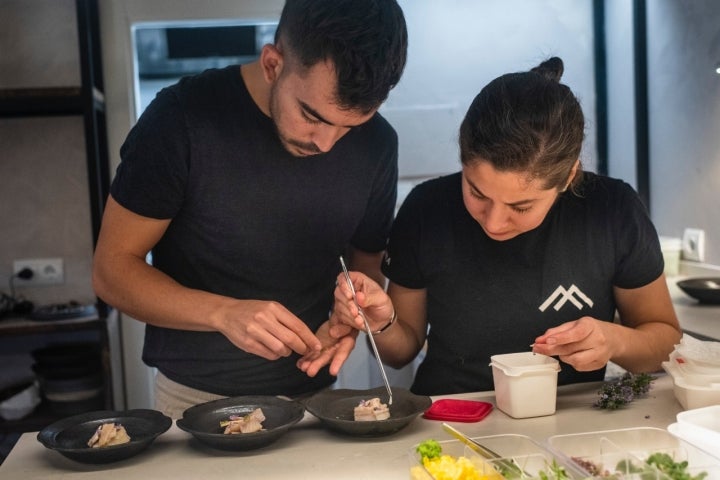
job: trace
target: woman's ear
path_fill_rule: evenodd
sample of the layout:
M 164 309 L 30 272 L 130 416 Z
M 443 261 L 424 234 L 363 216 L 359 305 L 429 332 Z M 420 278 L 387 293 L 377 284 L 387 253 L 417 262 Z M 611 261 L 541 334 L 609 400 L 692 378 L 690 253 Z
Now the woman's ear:
M 572 183 L 576 176 L 580 165 L 580 161 L 578 158 L 571 169 L 568 179 L 565 186 L 562 190 L 563 192 L 567 190 Z
M 282 53 L 277 46 L 271 44 L 267 44 L 262 47 L 260 58 L 260 64 L 265 80 L 270 84 L 274 83 L 280 75 L 281 71 L 282 71 L 284 58 Z

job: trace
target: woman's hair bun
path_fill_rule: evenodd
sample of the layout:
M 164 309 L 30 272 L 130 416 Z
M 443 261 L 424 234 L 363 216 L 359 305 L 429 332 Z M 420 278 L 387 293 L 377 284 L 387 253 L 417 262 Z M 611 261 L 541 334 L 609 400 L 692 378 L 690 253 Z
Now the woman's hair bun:
M 532 69 L 531 71 L 539 74 L 549 80 L 559 82 L 564 72 L 564 65 L 562 60 L 558 57 L 551 57 Z

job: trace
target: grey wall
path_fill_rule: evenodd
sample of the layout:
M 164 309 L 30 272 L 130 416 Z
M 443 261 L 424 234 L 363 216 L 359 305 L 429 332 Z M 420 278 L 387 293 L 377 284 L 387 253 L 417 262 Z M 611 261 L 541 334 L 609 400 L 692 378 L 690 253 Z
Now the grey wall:
M 634 95 L 634 72 L 632 2 L 625 0 L 605 0 L 606 18 L 607 85 L 608 89 L 608 171 L 611 176 L 622 178 L 633 186 L 637 185 L 635 165 L 635 114 L 633 101 Z
M 714 71 L 720 62 L 720 3 L 715 0 L 656 0 L 648 2 L 648 39 L 651 182 L 651 200 L 652 216 L 659 231 L 667 235 L 680 236 L 685 227 L 703 228 L 706 233 L 706 261 L 715 265 L 720 264 L 720 92 L 720 76 Z
M 44 257 L 62 257 L 65 262 L 65 284 L 46 287 L 18 287 L 15 292 L 38 304 L 74 301 L 91 303 L 96 300 L 89 281 L 92 251 L 92 242 L 82 117 L 37 117 L 12 119 L 0 118 L 0 272 L 0 291 L 8 292 L 13 259 Z M 0 88 L 79 86 L 80 76 L 74 0 L 0 0 Z
M 429 0 L 400 0 L 408 22 L 409 45 L 408 62 L 403 78 L 380 110 L 396 128 L 400 139 L 400 177 L 434 176 L 459 170 L 457 131 L 468 106 L 483 86 L 496 77 L 505 73 L 527 70 L 551 56 L 560 56 L 567 67 L 562 81 L 570 86 L 580 99 L 588 119 L 587 139 L 582 160 L 589 169 L 595 168 L 595 88 L 593 70 L 592 2 L 588 0 L 550 0 L 538 1 L 516 0 L 455 0 L 440 2 Z

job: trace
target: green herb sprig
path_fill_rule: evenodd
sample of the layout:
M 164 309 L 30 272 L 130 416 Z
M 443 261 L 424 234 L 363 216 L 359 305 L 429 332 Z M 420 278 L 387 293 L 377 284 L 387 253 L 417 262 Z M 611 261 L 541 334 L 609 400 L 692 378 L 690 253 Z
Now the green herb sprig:
M 548 467 L 548 472 L 543 471 L 539 471 L 538 474 L 541 480 L 570 480 L 571 478 L 568 474 L 564 467 L 557 463 L 557 462 L 554 458 L 552 462 Z
M 599 398 L 592 406 L 603 409 L 616 410 L 630 403 L 637 398 L 646 396 L 656 378 L 646 373 L 634 374 L 627 372 L 617 380 L 604 383 L 599 392 Z
M 416 448 L 416 450 L 422 459 L 426 458 L 430 459 L 440 457 L 442 453 L 442 448 L 438 441 L 432 439 L 428 439 L 420 443 Z
M 668 453 L 658 452 L 650 455 L 645 461 L 644 466 L 636 466 L 632 461 L 624 460 L 620 461 L 616 468 L 617 471 L 629 474 L 637 474 L 640 479 L 645 479 L 652 480 L 660 478 L 668 478 L 671 480 L 703 480 L 709 475 L 705 470 L 694 475 L 688 470 L 688 461 L 675 461 Z

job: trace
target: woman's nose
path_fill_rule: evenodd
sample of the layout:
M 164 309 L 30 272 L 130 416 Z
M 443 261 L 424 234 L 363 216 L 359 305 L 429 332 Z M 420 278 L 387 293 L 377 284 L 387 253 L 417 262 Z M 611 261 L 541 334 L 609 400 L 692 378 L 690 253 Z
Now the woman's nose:
M 504 206 L 498 205 L 488 205 L 484 212 L 485 228 L 486 231 L 496 233 L 502 232 L 505 225 L 507 217 L 505 211 Z

